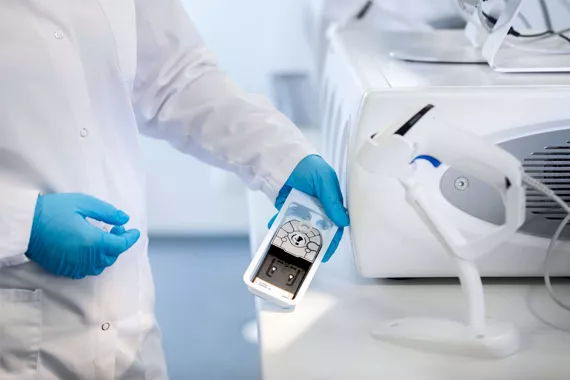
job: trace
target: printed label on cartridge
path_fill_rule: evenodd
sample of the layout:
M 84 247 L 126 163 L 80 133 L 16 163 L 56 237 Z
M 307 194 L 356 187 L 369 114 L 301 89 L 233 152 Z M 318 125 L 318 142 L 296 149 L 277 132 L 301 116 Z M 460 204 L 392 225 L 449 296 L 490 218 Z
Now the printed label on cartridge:
M 265 288 L 280 298 L 282 298 L 288 300 L 292 300 L 294 296 L 295 295 L 282 289 L 263 280 L 258 277 L 254 279 L 254 283 L 264 288 Z
M 305 224 L 298 220 L 290 220 L 281 226 L 272 242 L 273 245 L 279 247 L 288 253 L 298 257 L 305 259 L 313 263 L 321 248 L 322 242 L 321 234 L 318 229 L 312 227 Z
M 262 287 L 275 297 L 284 300 L 294 300 L 322 250 L 325 241 L 330 238 L 334 225 L 323 215 L 319 212 L 296 202 L 292 202 L 287 208 L 278 228 L 273 237 L 258 268 L 253 281 L 258 287 Z
M 320 264 L 321 259 L 329 246 L 338 228 L 327 217 L 317 199 L 293 189 L 284 206 L 279 212 L 275 225 L 270 228 L 270 232 L 257 251 L 244 276 L 244 281 L 253 293 L 262 298 L 272 301 L 281 306 L 294 306 L 304 295 Z
M 321 217 L 318 213 L 304 206 L 293 202 L 287 210 L 284 221 L 277 232 L 272 242 L 273 245 L 282 249 L 286 252 L 297 257 L 302 258 L 312 263 L 314 262 L 320 251 L 323 243 L 323 237 L 320 230 L 327 231 L 333 226 Z

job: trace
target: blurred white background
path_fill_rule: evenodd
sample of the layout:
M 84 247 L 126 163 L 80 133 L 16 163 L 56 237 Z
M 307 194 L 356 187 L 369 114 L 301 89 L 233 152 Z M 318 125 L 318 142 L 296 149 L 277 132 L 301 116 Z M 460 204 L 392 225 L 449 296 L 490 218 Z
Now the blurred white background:
M 189 14 L 210 48 L 217 54 L 221 65 L 244 90 L 272 96 L 271 74 L 282 71 L 307 71 L 310 67 L 311 58 L 309 47 L 304 36 L 303 17 L 303 0 L 183 0 Z M 143 137 L 143 146 L 148 172 L 148 194 L 149 230 L 152 235 L 245 235 L 247 231 L 247 212 L 244 186 L 233 176 L 207 166 L 170 148 L 167 144 Z

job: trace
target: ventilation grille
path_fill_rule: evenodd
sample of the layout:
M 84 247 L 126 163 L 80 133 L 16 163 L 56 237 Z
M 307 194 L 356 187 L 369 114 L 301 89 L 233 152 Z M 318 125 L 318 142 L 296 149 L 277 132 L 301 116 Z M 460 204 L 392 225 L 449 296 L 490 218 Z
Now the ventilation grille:
M 523 160 L 523 166 L 526 173 L 540 181 L 549 187 L 566 202 L 570 203 L 570 140 L 566 144 L 554 146 L 547 146 L 541 151 L 534 152 L 528 157 Z M 527 188 L 527 210 L 533 214 L 549 220 L 562 220 L 567 214 L 552 200 L 533 189 Z

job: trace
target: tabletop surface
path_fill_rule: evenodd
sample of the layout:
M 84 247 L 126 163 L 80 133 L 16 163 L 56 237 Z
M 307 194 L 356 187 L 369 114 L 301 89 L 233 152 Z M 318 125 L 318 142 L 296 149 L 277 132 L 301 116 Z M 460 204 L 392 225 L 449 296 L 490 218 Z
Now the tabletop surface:
M 547 380 L 570 379 L 570 314 L 556 306 L 549 298 L 540 279 L 494 280 L 485 282 L 487 313 L 489 318 L 513 323 L 520 328 L 522 343 L 520 351 L 511 357 L 500 360 L 487 360 L 420 352 L 375 340 L 370 334 L 377 323 L 394 318 L 414 316 L 432 316 L 461 320 L 464 314 L 463 299 L 457 280 L 378 280 L 361 278 L 356 271 L 347 238 L 330 262 L 321 266 L 304 299 L 294 312 L 284 312 L 261 300 L 257 300 L 263 380 L 309 379 L 314 380 L 379 379 L 420 380 L 474 380 L 486 379 Z M 257 247 L 266 232 L 265 221 L 274 212 L 271 205 L 261 194 L 250 194 L 251 228 L 252 247 Z M 570 282 L 561 280 L 556 282 L 557 291 L 570 302 Z

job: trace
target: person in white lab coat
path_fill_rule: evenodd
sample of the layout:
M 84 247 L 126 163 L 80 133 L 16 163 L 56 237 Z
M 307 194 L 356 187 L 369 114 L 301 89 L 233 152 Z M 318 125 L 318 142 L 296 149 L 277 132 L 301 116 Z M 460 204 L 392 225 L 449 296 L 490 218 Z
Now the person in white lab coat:
M 335 173 L 315 152 L 299 131 L 283 116 L 262 99 L 242 93 L 218 68 L 192 25 L 179 0 L 58 0 L 46 2 L 8 0 L 0 2 L 0 380 L 138 379 L 157 380 L 167 379 L 159 332 L 154 315 L 154 290 L 147 254 L 144 183 L 137 136 L 139 132 L 170 141 L 172 145 L 207 162 L 235 172 L 253 189 L 261 189 L 280 206 L 292 186 L 319 197 L 332 220 L 342 227 L 349 224 Z

